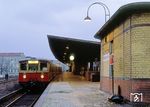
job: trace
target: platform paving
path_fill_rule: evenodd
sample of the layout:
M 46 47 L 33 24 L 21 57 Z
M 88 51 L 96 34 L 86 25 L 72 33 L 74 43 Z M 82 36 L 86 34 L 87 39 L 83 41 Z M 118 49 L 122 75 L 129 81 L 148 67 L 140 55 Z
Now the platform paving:
M 93 82 L 87 81 L 83 78 L 85 77 L 76 76 L 71 73 L 64 73 L 62 77 L 59 78 L 55 81 L 48 85 L 48 86 L 42 95 L 37 102 L 34 107 L 132 107 L 128 105 L 120 105 L 112 103 L 111 103 L 107 100 L 111 95 L 102 91 L 99 90 L 100 84 L 99 82 Z

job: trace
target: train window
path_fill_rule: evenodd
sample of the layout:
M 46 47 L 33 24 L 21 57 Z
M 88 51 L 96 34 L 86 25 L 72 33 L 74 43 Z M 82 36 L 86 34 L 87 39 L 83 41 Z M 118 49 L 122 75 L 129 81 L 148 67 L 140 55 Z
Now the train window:
M 28 70 L 31 71 L 37 71 L 38 69 L 38 64 L 29 64 L 28 66 Z
M 43 62 L 41 63 L 40 64 L 40 70 L 43 71 L 47 71 L 47 63 L 45 62 L 46 63 Z
M 27 70 L 27 68 L 26 63 L 21 63 L 20 66 L 20 70 Z

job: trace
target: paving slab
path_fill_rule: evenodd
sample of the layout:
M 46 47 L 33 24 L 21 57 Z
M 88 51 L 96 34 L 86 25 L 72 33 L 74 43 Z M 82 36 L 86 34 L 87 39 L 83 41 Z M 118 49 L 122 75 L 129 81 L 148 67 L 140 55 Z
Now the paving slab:
M 79 99 L 75 96 L 73 92 L 74 92 L 73 88 L 70 86 L 68 82 L 54 82 L 50 85 L 49 85 L 42 95 L 39 100 L 35 106 L 36 107 L 83 107 L 81 103 L 80 104 Z

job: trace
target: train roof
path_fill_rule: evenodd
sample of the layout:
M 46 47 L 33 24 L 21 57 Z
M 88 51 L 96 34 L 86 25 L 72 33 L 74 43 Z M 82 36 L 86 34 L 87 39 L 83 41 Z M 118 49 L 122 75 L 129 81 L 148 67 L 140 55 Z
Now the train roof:
M 20 62 L 33 61 L 44 61 L 49 62 L 51 61 L 47 59 L 37 58 L 26 58 L 19 61 Z

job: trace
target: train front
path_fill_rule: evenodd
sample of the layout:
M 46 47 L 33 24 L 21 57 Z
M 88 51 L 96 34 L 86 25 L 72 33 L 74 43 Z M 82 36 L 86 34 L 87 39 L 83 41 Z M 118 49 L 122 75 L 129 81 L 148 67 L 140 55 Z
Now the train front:
M 23 60 L 18 63 L 20 63 L 19 78 L 18 77 L 19 81 L 19 85 L 20 84 L 25 87 L 33 87 L 38 86 L 42 87 L 47 85 L 50 81 L 50 76 L 49 63 L 47 60 L 42 60 L 32 59 L 30 60 Z

